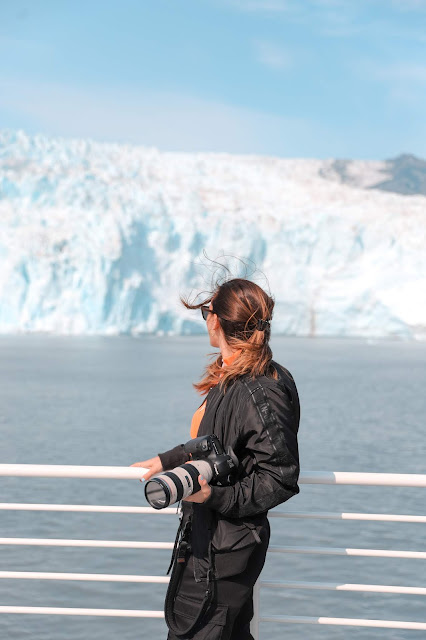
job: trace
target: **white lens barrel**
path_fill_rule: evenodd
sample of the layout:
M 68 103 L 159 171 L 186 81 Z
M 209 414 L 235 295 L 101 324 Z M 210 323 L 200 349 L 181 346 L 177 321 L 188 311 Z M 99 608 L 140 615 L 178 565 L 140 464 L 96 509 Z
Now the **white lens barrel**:
M 205 460 L 198 460 L 185 464 L 175 468 L 171 471 L 163 473 L 145 483 L 145 495 L 147 500 L 151 506 L 157 509 L 164 508 L 199 491 L 200 487 L 197 476 L 202 475 L 209 483 L 213 475 L 213 473 L 210 463 Z

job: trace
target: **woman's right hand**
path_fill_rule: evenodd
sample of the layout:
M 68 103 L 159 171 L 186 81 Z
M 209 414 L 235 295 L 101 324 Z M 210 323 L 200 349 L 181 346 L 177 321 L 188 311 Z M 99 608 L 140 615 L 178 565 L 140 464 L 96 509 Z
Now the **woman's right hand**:
M 163 470 L 162 464 L 158 455 L 154 457 L 144 461 L 134 463 L 129 466 L 136 467 L 142 467 L 150 469 L 140 480 L 141 482 L 148 479 L 152 476 L 162 472 Z

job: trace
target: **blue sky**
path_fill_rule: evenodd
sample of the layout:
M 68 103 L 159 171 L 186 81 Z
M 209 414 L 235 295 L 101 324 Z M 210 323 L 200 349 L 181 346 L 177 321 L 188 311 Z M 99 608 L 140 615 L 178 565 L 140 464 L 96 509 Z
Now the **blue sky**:
M 289 157 L 386 159 L 403 152 L 426 157 L 426 0 L 4 0 L 0 0 L 0 128 L 22 128 L 28 132 L 138 144 L 173 151 L 219 151 Z

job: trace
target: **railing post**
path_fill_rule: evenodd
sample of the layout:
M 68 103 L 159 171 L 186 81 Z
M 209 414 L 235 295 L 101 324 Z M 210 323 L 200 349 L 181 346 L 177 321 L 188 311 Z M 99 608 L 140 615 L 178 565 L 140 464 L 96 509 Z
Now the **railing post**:
M 255 584 L 253 588 L 253 602 L 254 614 L 250 626 L 250 631 L 254 639 L 255 640 L 259 640 L 259 615 L 260 583 L 260 579 Z

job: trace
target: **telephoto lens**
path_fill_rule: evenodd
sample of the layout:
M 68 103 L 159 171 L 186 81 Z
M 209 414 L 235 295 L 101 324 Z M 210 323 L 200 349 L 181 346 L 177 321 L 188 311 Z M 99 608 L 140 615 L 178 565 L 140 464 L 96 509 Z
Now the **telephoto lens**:
M 189 496 L 193 493 L 199 492 L 201 488 L 198 481 L 198 476 L 202 475 L 209 483 L 212 478 L 213 474 L 211 463 L 206 460 L 196 460 L 184 464 L 147 481 L 145 485 L 145 495 L 147 500 L 152 507 L 156 509 L 162 509 Z
M 191 439 L 184 445 L 184 451 L 191 457 L 190 461 L 169 471 L 162 473 L 146 482 L 145 487 L 145 496 L 150 505 L 156 509 L 162 509 L 201 490 L 198 480 L 199 475 L 203 476 L 209 484 L 217 484 L 221 486 L 228 486 L 238 467 L 238 460 L 231 447 L 228 447 L 226 454 L 217 436 L 212 434 Z

